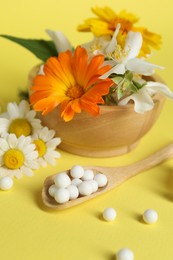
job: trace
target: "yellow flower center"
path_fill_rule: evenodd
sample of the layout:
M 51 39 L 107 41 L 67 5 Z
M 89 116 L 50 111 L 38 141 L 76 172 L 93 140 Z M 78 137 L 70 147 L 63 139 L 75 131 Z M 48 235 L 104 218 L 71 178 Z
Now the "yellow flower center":
M 10 169 L 17 169 L 21 167 L 23 165 L 24 161 L 24 155 L 20 150 L 16 149 L 8 149 L 10 150 L 6 151 L 3 157 L 3 161 L 5 166 Z
M 20 135 L 28 136 L 32 134 L 32 127 L 30 123 L 29 123 L 27 119 L 23 118 L 18 118 L 14 120 L 13 120 L 10 125 L 9 128 L 9 133 L 13 133 L 18 137 L 22 136 Z
M 119 17 L 115 19 L 111 21 L 110 21 L 109 25 L 109 29 L 113 31 L 114 32 L 117 26 L 117 24 L 121 24 L 121 29 L 122 33 L 126 33 L 126 34 L 132 29 L 133 25 L 131 21 L 130 21 Z
M 85 93 L 82 87 L 78 85 L 74 85 L 76 86 L 72 86 L 67 90 L 66 95 L 67 96 L 71 98 L 71 99 L 75 99 L 79 98 Z
M 40 139 L 36 139 L 38 140 L 34 140 L 34 144 L 36 145 L 36 150 L 38 151 L 39 157 L 42 157 L 46 152 L 46 145 L 44 141 Z

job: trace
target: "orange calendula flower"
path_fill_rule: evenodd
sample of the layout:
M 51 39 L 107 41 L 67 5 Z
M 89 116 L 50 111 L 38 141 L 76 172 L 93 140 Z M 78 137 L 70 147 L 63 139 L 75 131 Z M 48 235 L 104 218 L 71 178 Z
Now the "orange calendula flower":
M 92 18 L 85 20 L 84 24 L 78 26 L 78 31 L 87 32 L 92 32 L 95 36 L 99 37 L 101 36 L 108 35 L 113 36 L 115 29 L 116 31 L 117 24 L 121 24 L 121 29 L 117 38 L 119 44 L 123 47 L 127 33 L 130 31 L 138 32 L 142 32 L 141 33 L 143 37 L 143 44 L 141 50 L 140 56 L 145 56 L 151 53 L 151 47 L 157 49 L 159 49 L 161 42 L 161 36 L 152 32 L 148 31 L 146 28 L 140 27 L 136 27 L 135 24 L 139 19 L 134 15 L 125 11 L 122 11 L 118 14 L 114 12 L 111 8 L 107 7 L 102 8 L 96 7 L 97 8 L 92 8 L 93 13 L 97 15 L 97 17 L 96 18 Z
M 109 88 L 113 85 L 113 81 L 108 78 L 104 80 L 99 78 L 112 67 L 108 65 L 103 66 L 104 56 L 100 55 L 95 56 L 88 62 L 88 55 L 85 49 L 79 46 L 78 46 L 73 55 L 71 51 L 61 52 L 58 57 L 53 57 L 49 58 L 44 66 L 44 75 L 37 75 L 34 80 L 34 85 L 30 88 L 33 92 L 30 97 L 30 101 L 36 111 L 41 111 L 44 115 L 52 111 L 56 107 L 60 104 L 60 111 L 61 115 L 65 121 L 70 121 L 73 117 L 75 113 L 80 113 L 82 109 L 94 116 L 99 115 L 99 108 L 98 104 L 104 104 L 103 96 L 109 93 Z

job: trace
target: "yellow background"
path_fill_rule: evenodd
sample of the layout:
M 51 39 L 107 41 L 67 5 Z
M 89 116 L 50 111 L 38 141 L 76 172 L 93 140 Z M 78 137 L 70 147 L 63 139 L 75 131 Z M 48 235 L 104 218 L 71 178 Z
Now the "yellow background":
M 57 166 L 38 170 L 32 178 L 25 177 L 20 180 L 15 180 L 13 189 L 8 192 L 0 191 L 0 259 L 5 260 L 90 260 L 113 260 L 116 252 L 123 247 L 129 247 L 134 251 L 136 260 L 173 260 L 173 254 L 173 161 L 169 161 L 142 174 L 137 176 L 110 192 L 82 205 L 60 212 L 48 210 L 43 205 L 41 199 L 41 192 L 43 181 L 47 176 L 71 167 L 73 164 L 90 165 L 119 166 L 129 164 L 141 159 L 173 140 L 173 123 L 172 119 L 173 101 L 167 100 L 160 118 L 152 129 L 141 141 L 138 147 L 128 154 L 119 157 L 99 159 L 93 158 L 86 158 L 61 152 L 62 157 L 57 162 Z M 172 78 L 173 39 L 172 35 L 173 19 L 173 4 L 171 0 L 165 0 L 161 2 L 157 0 L 147 0 L 143 1 L 133 0 L 109 0 L 105 1 L 87 0 L 60 1 L 56 0 L 42 1 L 5 0 L 1 1 L 0 34 L 6 34 L 26 38 L 40 38 L 49 39 L 44 30 L 48 28 L 63 31 L 69 38 L 72 44 L 76 45 L 87 41 L 93 38 L 91 34 L 76 32 L 76 26 L 92 15 L 89 7 L 107 5 L 118 11 L 125 9 L 138 15 L 140 19 L 138 25 L 145 26 L 150 30 L 161 34 L 163 38 L 163 44 L 161 50 L 153 55 L 150 60 L 154 63 L 165 66 L 166 70 L 158 72 L 173 91 Z M 23 48 L 7 40 L 0 38 L 0 101 L 3 107 L 10 101 L 17 101 L 17 94 L 19 88 L 25 89 L 28 71 L 39 62 L 32 54 Z M 148 208 L 153 208 L 158 211 L 159 217 L 158 222 L 150 226 L 141 222 L 141 214 Z M 111 223 L 104 222 L 101 218 L 101 214 L 105 207 L 114 207 L 117 212 L 117 219 Z

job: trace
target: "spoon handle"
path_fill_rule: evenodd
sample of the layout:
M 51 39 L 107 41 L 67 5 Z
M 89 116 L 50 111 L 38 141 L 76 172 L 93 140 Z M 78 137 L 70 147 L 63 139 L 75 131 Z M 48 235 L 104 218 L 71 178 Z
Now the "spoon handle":
M 173 158 L 173 143 L 170 144 L 162 148 L 158 151 L 151 155 L 146 158 L 139 161 L 130 165 L 119 167 L 111 168 L 107 168 L 107 172 L 110 176 L 111 173 L 111 180 L 112 184 L 110 188 L 113 188 L 113 186 L 116 186 L 121 183 L 132 177 L 157 165 L 171 158 Z

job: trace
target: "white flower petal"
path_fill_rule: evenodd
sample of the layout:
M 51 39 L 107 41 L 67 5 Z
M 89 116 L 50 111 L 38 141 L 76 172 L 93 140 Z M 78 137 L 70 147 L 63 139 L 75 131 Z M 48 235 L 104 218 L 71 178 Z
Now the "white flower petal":
M 38 158 L 38 152 L 36 151 L 32 151 L 34 152 L 31 152 L 27 154 L 25 154 L 25 156 L 26 160 L 30 161 L 34 160 Z
M 9 148 L 9 146 L 7 142 L 4 138 L 0 138 L 0 149 L 3 151 L 7 151 Z
M 33 110 L 32 110 L 28 111 L 28 113 L 26 114 L 26 118 L 30 121 L 30 120 L 34 119 L 35 115 L 36 117 L 36 112 Z
M 136 93 L 131 95 L 119 102 L 119 106 L 120 105 L 124 106 L 125 105 L 131 100 L 135 101 L 134 102 L 134 110 L 138 113 L 143 113 L 150 110 L 154 107 L 154 103 L 151 97 L 148 93 L 145 87 L 144 87 L 141 89 Z
M 34 158 L 38 158 L 37 157 L 35 154 L 35 152 L 37 152 L 33 150 L 35 150 L 35 145 L 34 144 L 30 144 L 30 145 L 23 148 L 22 150 L 25 155 L 25 156 L 29 156 L 30 153 L 30 157 L 32 153 L 34 153 L 33 157 L 35 155 L 36 157 Z
M 105 50 L 106 54 L 109 54 L 113 52 L 115 48 L 116 44 L 117 46 L 117 42 L 116 38 L 119 32 L 121 25 L 119 24 L 117 24 L 116 29 L 114 32 L 113 36 L 110 42 L 106 48 Z
M 2 132 L 7 132 L 9 125 L 9 120 L 5 118 L 0 118 L 0 134 L 4 133 Z
M 63 52 L 68 50 L 72 50 L 72 46 L 68 39 L 66 37 L 62 32 L 58 31 L 54 31 L 47 29 L 49 30 L 45 30 L 52 39 L 56 47 L 58 53 Z
M 19 117 L 19 110 L 17 105 L 14 101 L 14 103 L 10 102 L 11 103 L 8 103 L 7 107 L 7 111 L 9 115 L 9 118 L 13 118 L 14 119 L 18 117 Z
M 41 157 L 39 159 L 38 157 L 38 162 L 40 166 L 45 167 L 47 166 L 47 162 Z
M 51 139 L 51 140 L 47 142 L 47 146 L 50 148 L 55 148 L 61 143 L 61 139 L 59 138 L 55 138 Z
M 156 68 L 163 69 L 163 67 L 156 65 L 150 63 L 140 59 L 137 58 L 129 60 L 126 64 L 126 68 L 129 70 L 134 72 L 135 73 L 144 75 L 148 76 L 153 74 Z
M 124 49 L 125 51 L 126 54 L 127 52 L 126 60 L 129 60 L 134 58 L 137 57 L 140 51 L 142 44 L 142 36 L 140 32 L 135 32 L 129 31 L 127 35 L 127 36 Z
M 46 136 L 48 135 L 49 129 L 47 127 L 43 127 L 39 132 L 38 136 L 40 136 L 38 137 L 44 141 L 46 141 Z
M 48 163 L 52 165 L 55 165 L 56 164 L 56 160 L 49 154 L 45 154 L 44 157 L 47 162 Z
M 107 72 L 100 77 L 98 78 L 103 79 L 105 79 L 111 75 L 113 73 L 117 74 L 121 74 L 121 75 L 125 73 L 126 69 L 125 71 L 125 67 L 123 63 L 119 64 L 118 64 L 112 68 Z
M 160 93 L 163 94 L 168 97 L 171 98 L 173 98 L 173 93 L 165 84 L 158 82 L 156 82 L 148 81 L 146 85 L 147 89 L 149 90 L 153 90 L 155 94 L 156 93 Z
M 9 134 L 7 138 L 8 143 L 10 148 L 16 148 L 17 144 L 18 144 L 18 140 L 15 134 Z
M 30 109 L 29 103 L 25 100 L 22 100 L 19 104 L 20 117 L 24 117 L 24 115 L 28 113 Z
M 57 151 L 53 150 L 49 150 L 49 154 L 53 157 L 56 158 L 56 159 L 61 157 L 61 154 Z
M 18 179 L 19 179 L 23 177 L 22 173 L 20 169 L 16 169 L 18 170 L 15 170 L 13 174 L 15 174 L 12 176 L 14 176 Z M 12 171 L 12 170 L 11 169 L 11 171 Z M 9 175 L 8 174 L 8 176 L 9 176 Z
M 39 168 L 39 165 L 37 160 L 27 160 L 24 164 L 25 166 L 31 169 L 35 170 Z
M 50 130 L 46 133 L 48 134 L 45 136 L 45 141 L 47 142 L 52 139 L 55 135 L 55 131 L 54 130 Z
M 33 176 L 33 172 L 30 168 L 23 166 L 22 165 L 21 170 L 24 175 L 30 176 L 29 177 Z

